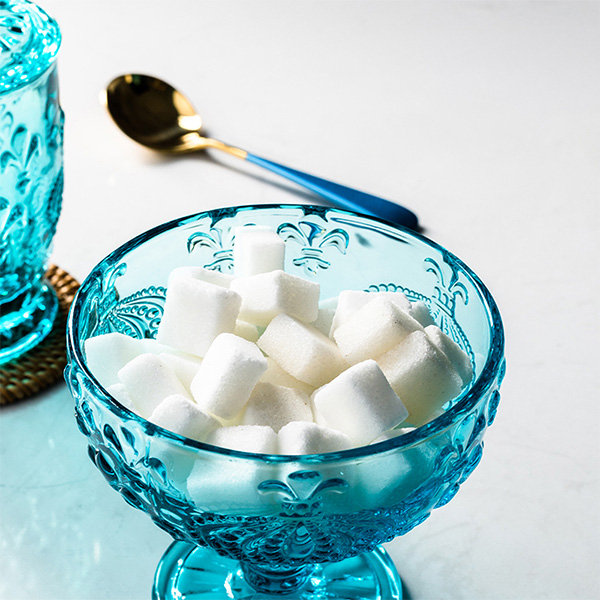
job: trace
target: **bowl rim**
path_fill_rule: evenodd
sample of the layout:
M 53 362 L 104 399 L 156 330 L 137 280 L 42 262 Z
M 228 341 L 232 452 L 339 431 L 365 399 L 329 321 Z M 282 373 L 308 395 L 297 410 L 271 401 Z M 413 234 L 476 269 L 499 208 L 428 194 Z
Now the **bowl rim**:
M 233 457 L 271 463 L 312 463 L 339 462 L 378 455 L 400 448 L 412 447 L 443 432 L 474 408 L 481 397 L 489 391 L 502 376 L 504 365 L 504 328 L 498 307 L 490 292 L 477 275 L 459 258 L 439 244 L 419 233 L 389 221 L 348 210 L 320 205 L 288 203 L 271 203 L 267 204 L 229 206 L 203 211 L 174 219 L 144 231 L 115 249 L 97 264 L 84 279 L 70 307 L 67 323 L 67 347 L 69 359 L 67 371 L 74 362 L 92 384 L 94 397 L 113 413 L 127 421 L 136 421 L 148 435 L 161 437 L 190 449 L 199 450 L 227 457 Z M 453 405 L 442 414 L 426 424 L 411 431 L 384 441 L 341 451 L 318 454 L 290 455 L 253 453 L 216 446 L 179 435 L 155 424 L 123 406 L 100 384 L 88 369 L 78 342 L 79 337 L 76 325 L 81 309 L 83 298 L 92 284 L 108 265 L 116 265 L 121 258 L 134 248 L 167 231 L 209 217 L 215 222 L 226 216 L 233 216 L 243 211 L 271 209 L 301 210 L 308 214 L 317 214 L 321 216 L 331 213 L 363 219 L 390 227 L 429 246 L 457 265 L 472 282 L 482 297 L 488 316 L 488 324 L 491 332 L 490 347 L 486 361 L 478 378 L 456 398 Z

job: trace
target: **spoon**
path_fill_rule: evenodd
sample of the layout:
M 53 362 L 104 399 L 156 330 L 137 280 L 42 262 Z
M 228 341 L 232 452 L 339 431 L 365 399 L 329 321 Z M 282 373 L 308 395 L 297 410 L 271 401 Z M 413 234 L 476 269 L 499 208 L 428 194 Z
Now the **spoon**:
M 186 97 L 166 82 L 152 76 L 139 74 L 126 74 L 116 78 L 107 86 L 106 95 L 108 111 L 115 122 L 124 133 L 135 141 L 154 150 L 172 153 L 186 153 L 207 149 L 216 149 L 265 168 L 308 189 L 338 206 L 368 215 L 378 217 L 414 229 L 418 229 L 418 219 L 413 212 L 397 204 L 357 190 L 295 170 L 257 156 L 239 148 L 228 145 L 218 140 L 201 135 L 202 120 Z

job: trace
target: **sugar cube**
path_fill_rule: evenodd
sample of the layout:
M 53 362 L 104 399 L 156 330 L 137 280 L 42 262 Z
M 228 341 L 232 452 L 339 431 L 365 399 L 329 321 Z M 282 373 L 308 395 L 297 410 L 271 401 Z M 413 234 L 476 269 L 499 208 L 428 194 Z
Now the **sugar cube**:
M 329 335 L 332 337 L 334 332 L 337 328 L 343 322 L 354 312 L 361 307 L 372 298 L 367 292 L 360 290 L 343 290 L 339 294 L 335 312 L 333 317 Z
M 410 306 L 410 302 L 406 296 L 400 291 L 394 292 L 369 292 L 357 290 L 344 290 L 339 294 L 335 312 L 329 335 L 332 337 L 336 329 L 358 310 L 376 297 L 382 297 L 387 299 L 392 302 L 402 310 L 408 311 Z
M 339 296 L 336 296 L 328 298 L 319 301 L 319 308 L 322 308 L 327 310 L 331 310 L 335 311 L 337 308 L 339 300 Z
M 235 228 L 234 246 L 233 250 L 234 270 L 236 277 L 245 277 L 277 270 L 283 270 L 285 257 L 285 243 L 277 234 L 268 228 L 257 226 L 245 226 Z
M 314 327 L 320 331 L 325 335 L 329 336 L 338 303 L 338 298 L 334 297 L 319 302 L 318 313 L 316 320 L 312 322 L 313 327 Z
M 283 313 L 305 322 L 312 322 L 318 317 L 319 284 L 287 273 L 281 270 L 276 270 L 266 273 L 262 273 L 252 276 L 236 278 L 231 285 L 231 289 L 237 292 L 241 297 L 240 318 L 259 326 L 266 326 L 277 315 Z
M 233 426 L 221 427 L 212 432 L 208 438 L 207 442 L 213 445 L 240 451 L 252 453 L 273 454 L 277 452 L 277 436 L 271 427 L 267 426 L 253 425 L 239 425 Z
M 353 313 L 334 331 L 333 337 L 346 361 L 351 364 L 355 364 L 364 360 L 377 357 L 398 344 L 411 332 L 422 329 L 419 323 L 385 296 L 377 295 Z
M 216 270 L 212 270 L 197 266 L 185 266 L 173 269 L 169 274 L 167 288 L 171 286 L 176 279 L 194 279 L 204 281 L 222 287 L 229 288 L 230 284 L 234 277 Z
M 369 359 L 350 367 L 330 382 L 314 392 L 312 400 L 316 412 L 327 426 L 343 432 L 358 446 L 367 444 L 386 431 L 403 422 L 409 414 L 406 407 L 391 387 L 379 366 L 374 360 Z
M 128 464 L 132 464 L 139 459 L 139 451 L 140 443 L 144 444 L 139 438 L 145 435 L 137 428 L 128 428 L 129 432 L 136 438 L 137 438 L 133 444 L 122 444 L 120 451 L 124 460 Z M 124 384 L 122 383 L 116 383 L 107 388 L 108 393 L 123 406 L 133 412 L 139 414 Z
M 136 356 L 146 351 L 143 340 L 130 337 L 117 332 L 107 333 L 86 339 L 84 345 L 87 365 L 94 376 L 102 386 L 106 388 L 118 382 L 118 372 L 122 367 Z
M 120 383 L 116 383 L 107 387 L 108 393 L 122 405 L 130 410 L 134 410 L 133 402 L 124 384 Z
M 248 399 L 253 388 L 267 368 L 267 361 L 255 344 L 233 334 L 223 333 L 216 337 L 207 352 L 198 371 L 191 384 L 191 391 L 194 398 L 202 410 L 224 420 L 229 420 L 233 418 L 242 410 Z
M 381 297 L 385 298 L 392 302 L 400 309 L 406 312 L 410 311 L 411 303 L 407 297 L 403 292 L 399 291 L 381 291 L 377 292 L 369 292 L 370 294 L 374 294 Z
M 217 456 L 213 454 L 209 456 L 203 455 L 197 457 L 186 483 L 188 496 L 198 510 L 238 516 L 277 514 L 280 509 L 280 496 L 276 494 L 262 494 L 257 490 L 261 482 L 278 477 L 277 468 L 270 463 L 237 457 Z M 269 449 L 273 448 L 273 444 L 269 444 Z M 252 453 L 256 450 L 249 448 Z
M 238 336 L 252 342 L 256 342 L 260 336 L 259 329 L 253 324 L 237 319 L 233 333 Z
M 268 383 L 258 382 L 254 388 L 247 404 L 241 420 L 241 425 L 269 425 L 276 433 L 286 424 L 293 421 L 313 421 L 308 395 L 298 390 Z
M 315 387 L 322 385 L 337 376 L 347 366 L 336 344 L 318 330 L 287 315 L 281 314 L 273 319 L 257 342 L 258 346 L 268 355 L 272 358 L 286 371 L 296 378 Z
M 425 327 L 425 331 L 429 338 L 436 346 L 440 350 L 444 353 L 461 378 L 464 385 L 471 381 L 473 374 L 472 366 L 469 357 L 459 345 L 435 325 Z
M 401 342 L 378 359 L 379 365 L 396 393 L 402 400 L 409 412 L 408 422 L 412 425 L 419 426 L 429 421 L 442 406 L 457 395 L 461 390 L 462 380 L 447 358 L 431 341 L 424 331 L 414 331 Z
M 163 316 L 157 332 L 157 340 L 176 349 L 203 357 L 213 340 L 222 332 L 233 332 L 241 303 L 241 297 L 234 291 L 198 279 L 176 278 L 167 290 Z
M 389 440 L 406 434 L 411 432 L 417 428 L 410 426 L 405 427 L 398 427 L 387 431 L 383 433 L 372 441 L 370 444 L 374 444 Z
M 169 365 L 158 355 L 146 353 L 137 356 L 120 369 L 118 373 L 119 380 L 123 383 L 136 410 L 141 416 L 148 418 L 161 401 L 168 396 L 175 394 L 187 395 L 185 388 Z
M 364 503 L 363 508 L 378 508 L 397 504 L 411 494 L 433 474 L 435 467 L 435 459 L 439 454 L 440 448 L 428 441 L 379 454 L 375 457 L 370 457 L 357 464 L 357 477 L 362 493 Z M 378 437 L 378 442 L 395 438 L 406 433 L 402 430 L 395 430 Z
M 278 363 L 270 357 L 267 357 L 267 368 L 261 377 L 260 382 L 269 383 L 276 385 L 299 390 L 310 396 L 315 388 L 309 384 L 302 382 L 294 377 L 277 364 Z
M 196 356 L 183 353 L 162 353 L 158 355 L 169 365 L 188 392 L 190 391 L 191 382 L 197 373 L 201 365 L 202 359 Z
M 316 454 L 341 451 L 352 447 L 352 442 L 350 438 L 342 432 L 310 422 L 304 421 L 294 421 L 287 424 L 280 429 L 278 435 L 279 453 L 286 455 L 297 455 Z
M 167 345 L 159 343 L 156 339 L 146 338 L 141 340 L 142 353 L 147 353 L 158 354 L 165 353 L 176 352 L 178 351 Z
M 408 312 L 414 319 L 420 323 L 422 327 L 426 327 L 434 324 L 434 321 L 425 302 L 418 300 L 410 303 L 410 308 L 409 306 Z
M 157 405 L 150 416 L 149 420 L 157 425 L 177 434 L 199 441 L 204 441 L 210 433 L 219 427 L 220 423 L 211 416 L 205 413 L 188 397 L 179 394 L 175 394 L 166 397 Z

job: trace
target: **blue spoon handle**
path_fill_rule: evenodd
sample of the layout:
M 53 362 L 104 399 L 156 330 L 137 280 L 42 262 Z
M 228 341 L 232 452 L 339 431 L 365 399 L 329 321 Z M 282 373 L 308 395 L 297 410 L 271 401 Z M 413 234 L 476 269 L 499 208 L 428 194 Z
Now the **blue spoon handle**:
M 411 211 L 393 202 L 323 179 L 290 168 L 249 153 L 245 156 L 247 161 L 265 168 L 298 184 L 314 192 L 324 198 L 341 207 L 364 214 L 381 218 L 412 229 L 418 229 L 418 220 L 416 215 Z

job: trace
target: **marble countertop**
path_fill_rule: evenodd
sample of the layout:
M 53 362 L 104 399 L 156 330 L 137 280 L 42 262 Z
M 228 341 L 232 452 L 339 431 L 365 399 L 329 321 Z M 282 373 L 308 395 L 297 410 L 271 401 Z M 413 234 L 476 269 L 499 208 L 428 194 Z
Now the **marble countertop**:
M 64 202 L 51 260 L 81 280 L 111 249 L 158 223 L 205 209 L 242 203 L 313 202 L 313 197 L 253 167 L 221 155 L 164 158 L 136 145 L 116 130 L 99 102 L 99 92 L 117 74 L 134 71 L 156 74 L 178 86 L 191 98 L 215 136 L 282 163 L 401 202 L 418 213 L 426 235 L 453 251 L 478 273 L 497 299 L 506 327 L 508 369 L 496 422 L 486 435 L 483 460 L 452 501 L 411 532 L 387 545 L 413 599 L 585 600 L 599 597 L 599 466 L 598 305 L 600 113 L 600 4 L 593 2 L 339 2 L 159 0 L 39 0 L 60 22 L 64 38 L 59 60 L 62 104 L 66 114 Z M 72 401 L 63 383 L 35 398 L 0 410 L 0 597 L 12 600 L 140 600 L 149 598 L 154 569 L 170 539 L 143 514 L 130 508 L 105 482 L 86 457 L 85 442 L 74 423 Z

